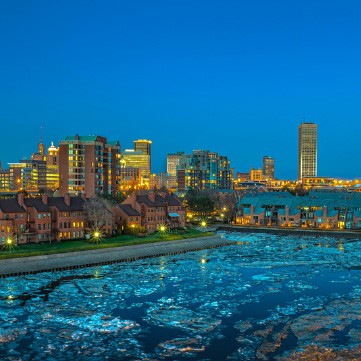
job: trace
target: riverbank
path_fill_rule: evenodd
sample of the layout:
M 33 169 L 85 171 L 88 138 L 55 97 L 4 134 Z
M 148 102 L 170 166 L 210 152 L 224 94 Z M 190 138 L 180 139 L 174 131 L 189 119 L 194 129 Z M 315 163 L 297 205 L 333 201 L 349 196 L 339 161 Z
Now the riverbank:
M 0 278 L 51 271 L 57 271 L 75 269 L 115 263 L 132 261 L 140 259 L 163 256 L 219 247 L 234 244 L 234 243 L 215 235 L 211 236 L 185 239 L 163 242 L 145 243 L 137 245 L 133 245 L 114 248 L 107 248 L 90 250 L 86 251 L 46 255 L 31 257 L 6 259 L 0 261 Z
M 322 236 L 327 236 L 336 238 L 340 238 L 354 240 L 361 240 L 361 231 L 341 230 L 337 231 L 333 230 L 307 229 L 294 228 L 278 227 L 247 226 L 226 225 L 222 225 L 217 228 L 217 230 L 222 231 L 232 232 L 255 233 L 267 233 L 280 235 L 315 236 L 315 237 Z

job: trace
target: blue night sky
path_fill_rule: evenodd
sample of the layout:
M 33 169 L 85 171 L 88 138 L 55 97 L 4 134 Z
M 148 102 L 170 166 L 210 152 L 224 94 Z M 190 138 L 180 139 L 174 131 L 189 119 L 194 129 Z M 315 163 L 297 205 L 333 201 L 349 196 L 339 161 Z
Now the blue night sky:
M 297 178 L 297 127 L 303 118 L 319 124 L 319 176 L 361 177 L 360 133 L 361 129 L 361 4 L 360 0 L 338 1 L 276 1 L 211 1 L 17 1 L 1 1 L 0 10 L 0 109 L 1 139 L 0 158 L 4 164 L 29 156 L 36 149 L 42 124 L 45 146 L 76 133 L 84 135 L 97 134 L 120 140 L 123 149 L 131 147 L 134 139 L 145 138 L 153 140 L 153 172 L 165 171 L 166 153 L 182 150 L 208 149 L 228 156 L 235 170 L 244 171 L 261 166 L 263 154 L 276 158 L 276 176 L 280 178 Z

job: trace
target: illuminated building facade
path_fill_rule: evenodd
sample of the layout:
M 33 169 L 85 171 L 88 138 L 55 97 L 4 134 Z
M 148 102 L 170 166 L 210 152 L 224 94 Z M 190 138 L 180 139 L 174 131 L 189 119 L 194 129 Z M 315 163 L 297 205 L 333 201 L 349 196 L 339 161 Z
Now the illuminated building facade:
M 112 142 L 108 142 L 105 137 L 97 136 L 82 136 L 77 135 L 73 136 L 67 136 L 65 140 L 61 141 L 59 147 L 59 188 L 62 195 L 67 193 L 76 194 L 84 194 L 89 197 L 99 194 L 117 194 L 119 183 L 119 175 L 120 145 L 118 141 Z
M 300 125 L 298 129 L 298 179 L 301 180 L 307 177 L 317 177 L 317 124 L 305 122 Z
M 175 189 L 177 186 L 177 169 L 179 165 L 181 159 L 184 154 L 184 152 L 179 152 L 175 153 L 171 153 L 167 155 L 167 188 L 171 189 Z
M 120 227 L 127 226 L 131 228 L 134 227 L 135 231 L 139 231 L 139 227 L 143 227 L 149 232 L 153 232 L 158 230 L 161 224 L 170 228 L 181 227 L 185 227 L 186 211 L 179 198 L 172 194 L 164 192 L 147 191 L 146 193 L 141 193 L 134 192 L 125 200 L 119 205 L 113 208 L 113 211 L 116 224 Z
M 268 156 L 264 156 L 263 159 L 263 176 L 266 181 L 269 181 L 274 179 L 274 160 L 273 158 Z
M 137 168 L 122 166 L 123 162 L 121 162 L 120 169 L 120 190 L 122 190 L 137 189 L 140 183 L 140 172 L 139 168 Z
M 8 192 L 10 189 L 10 173 L 9 169 L 0 169 L 0 192 Z
M 179 165 L 181 159 L 184 154 L 184 152 L 179 152 L 175 153 L 171 153 L 167 155 L 167 173 L 171 176 L 176 176 L 177 174 L 177 168 Z
M 147 188 L 150 184 L 150 154 L 146 154 L 142 151 L 138 151 L 131 149 L 126 149 L 121 152 L 121 161 L 124 167 L 131 168 L 135 168 L 139 169 L 140 182 L 137 186 Z
M 361 229 L 361 193 L 355 192 L 327 190 L 329 191 L 312 191 L 307 195 L 301 197 L 295 196 L 288 192 L 254 192 L 246 194 L 239 202 L 237 206 L 237 213 L 236 222 L 240 224 L 267 226 L 293 227 L 335 229 Z
M 262 181 L 263 179 L 263 173 L 262 169 L 255 169 L 251 168 L 250 173 L 250 177 L 249 177 L 251 181 Z
M 144 155 L 148 155 L 149 157 L 148 173 L 150 177 L 151 171 L 151 146 L 152 142 L 149 140 L 144 139 L 141 139 L 133 141 L 134 146 L 134 150 L 137 152 L 141 152 Z
M 42 190 L 47 190 L 46 173 L 46 161 L 42 160 L 36 160 L 32 159 L 30 160 L 22 160 L 18 163 L 9 163 L 9 180 L 10 190 L 17 191 L 24 190 L 31 193 L 36 193 Z
M 2 245 L 8 237 L 18 244 L 33 242 L 48 242 L 56 240 L 59 241 L 63 239 L 75 239 L 84 238 L 85 230 L 85 213 L 83 208 L 85 200 L 81 197 L 70 197 L 68 193 L 63 197 L 49 197 L 45 194 L 37 198 L 26 198 L 23 193 L 19 193 L 17 197 L 0 201 L 0 237 Z
M 230 162 L 227 157 L 218 155 L 218 153 L 207 151 L 209 150 L 194 150 L 192 154 L 185 154 L 181 156 L 179 164 L 177 167 L 177 178 L 178 192 L 187 191 L 192 189 L 196 189 L 200 190 L 205 189 L 232 189 L 233 178 L 230 166 Z

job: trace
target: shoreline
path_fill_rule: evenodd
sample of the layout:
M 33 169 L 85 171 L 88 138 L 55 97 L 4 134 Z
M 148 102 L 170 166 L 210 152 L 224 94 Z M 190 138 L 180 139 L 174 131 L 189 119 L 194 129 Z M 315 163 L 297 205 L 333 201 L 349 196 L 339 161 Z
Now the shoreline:
M 340 231 L 330 230 L 304 229 L 294 228 L 286 228 L 282 227 L 278 228 L 274 227 L 251 226 L 231 225 L 222 225 L 217 228 L 217 231 L 237 232 L 244 233 L 267 233 L 281 235 L 296 235 L 300 236 L 304 235 L 313 236 L 321 236 L 325 237 L 327 236 L 335 238 L 343 238 L 355 240 L 361 240 L 361 231 L 344 230 Z
M 184 239 L 165 242 L 145 243 L 144 244 L 102 249 L 37 256 L 5 259 L 0 261 L 0 278 L 5 278 L 24 275 L 34 274 L 44 272 L 51 272 L 83 268 L 105 265 L 124 262 L 129 262 L 141 259 L 152 258 L 178 254 L 206 249 L 216 248 L 234 244 L 234 243 L 216 235 L 210 236 Z

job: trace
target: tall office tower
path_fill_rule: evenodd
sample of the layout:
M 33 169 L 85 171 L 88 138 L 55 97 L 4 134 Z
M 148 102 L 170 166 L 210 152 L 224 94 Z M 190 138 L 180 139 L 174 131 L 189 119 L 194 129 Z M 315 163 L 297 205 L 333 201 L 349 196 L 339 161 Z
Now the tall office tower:
M 139 174 L 140 180 L 139 184 L 136 186 L 142 187 L 149 188 L 150 184 L 150 155 L 141 151 L 137 151 L 133 149 L 126 149 L 121 152 L 121 167 L 128 168 L 135 168 L 139 170 Z
M 298 179 L 301 180 L 306 177 L 317 177 L 317 124 L 305 122 L 298 126 Z
M 152 142 L 149 140 L 144 139 L 141 139 L 133 141 L 134 145 L 134 149 L 136 152 L 140 152 L 145 155 L 149 155 L 149 176 L 151 172 L 151 146 Z
M 218 153 L 210 152 L 207 150 L 194 150 L 192 154 L 186 154 L 182 155 L 177 169 L 177 177 L 178 191 L 187 191 L 193 189 L 231 189 L 233 178 L 231 173 L 230 162 L 227 157 L 218 155 Z
M 91 197 L 97 194 L 114 194 L 118 191 L 119 173 L 120 146 L 119 141 L 109 142 L 105 137 L 97 136 L 82 136 L 77 135 L 73 136 L 67 136 L 65 140 L 60 141 L 59 150 L 59 188 L 62 195 L 69 193 L 73 194 L 84 193 L 87 197 Z
M 273 158 L 268 156 L 264 156 L 263 159 L 263 176 L 265 180 L 273 180 L 274 178 L 274 160 Z

